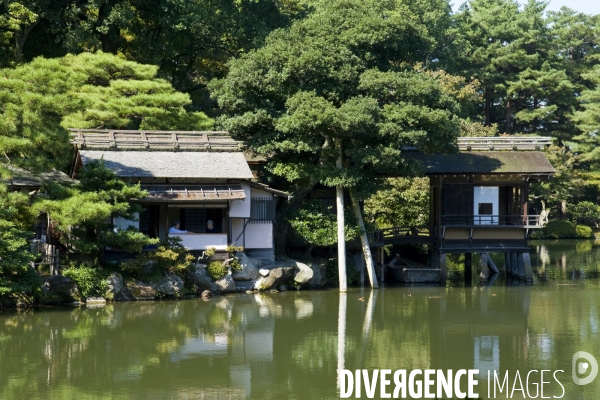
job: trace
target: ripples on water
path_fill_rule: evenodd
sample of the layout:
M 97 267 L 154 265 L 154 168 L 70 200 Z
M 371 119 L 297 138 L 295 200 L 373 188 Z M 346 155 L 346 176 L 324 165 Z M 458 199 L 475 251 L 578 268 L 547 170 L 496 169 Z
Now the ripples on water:
M 340 366 L 349 369 L 480 369 L 481 396 L 486 399 L 487 371 L 520 371 L 524 377 L 530 369 L 566 370 L 559 376 L 569 399 L 594 399 L 600 396 L 600 379 L 587 386 L 575 386 L 571 379 L 571 356 L 582 349 L 600 358 L 600 282 L 598 278 L 599 248 L 591 241 L 533 242 L 531 252 L 535 278 L 534 287 L 506 286 L 503 274 L 492 287 L 480 287 L 474 277 L 473 287 L 464 287 L 460 260 L 451 267 L 448 287 L 405 287 L 389 285 L 377 291 L 351 289 L 342 302 L 336 290 L 217 297 L 209 301 L 197 299 L 179 301 L 115 304 L 99 308 L 54 308 L 0 313 L 0 399 L 104 399 L 227 399 L 338 398 L 336 369 Z M 545 396 L 560 394 L 560 387 L 548 385 Z M 502 257 L 495 262 L 502 269 Z M 520 391 L 512 398 L 522 398 Z

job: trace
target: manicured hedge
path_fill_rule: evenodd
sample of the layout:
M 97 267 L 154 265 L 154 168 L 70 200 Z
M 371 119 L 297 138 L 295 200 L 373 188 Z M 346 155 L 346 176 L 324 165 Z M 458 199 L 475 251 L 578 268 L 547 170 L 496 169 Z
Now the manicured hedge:
M 561 238 L 572 238 L 576 236 L 576 229 L 575 225 L 571 222 L 566 220 L 558 220 L 554 221 L 551 221 L 544 227 L 543 232 L 547 238 L 552 238 L 556 239 Z
M 592 229 L 588 226 L 582 225 L 577 225 L 576 228 L 576 237 L 581 238 L 593 238 L 594 236 Z

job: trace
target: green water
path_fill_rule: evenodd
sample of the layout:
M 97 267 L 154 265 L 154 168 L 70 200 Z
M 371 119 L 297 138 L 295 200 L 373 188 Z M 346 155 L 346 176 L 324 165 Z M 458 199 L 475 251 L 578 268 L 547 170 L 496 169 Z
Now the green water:
M 478 392 L 487 399 L 487 371 L 509 372 L 511 389 L 517 370 L 524 381 L 529 370 L 565 370 L 556 375 L 564 388 L 564 399 L 595 399 L 600 397 L 600 376 L 587 386 L 576 386 L 571 377 L 571 358 L 576 351 L 587 351 L 600 360 L 600 248 L 587 241 L 533 243 L 531 256 L 536 282 L 533 287 L 506 286 L 503 275 L 490 287 L 479 287 L 475 277 L 473 287 L 466 287 L 455 279 L 446 288 L 386 286 L 376 291 L 353 289 L 341 296 L 336 290 L 291 292 L 217 297 L 209 301 L 197 299 L 177 301 L 112 304 L 101 308 L 44 308 L 21 312 L 0 312 L 0 399 L 284 399 L 339 398 L 336 369 L 480 369 Z M 561 396 L 562 390 L 550 374 L 545 376 L 545 396 Z M 529 381 L 539 383 L 540 377 L 534 373 Z M 521 391 L 515 391 L 513 398 L 523 398 Z M 461 276 L 458 267 L 450 275 Z M 495 398 L 508 398 L 506 391 Z M 530 385 L 530 394 L 535 395 L 535 386 Z

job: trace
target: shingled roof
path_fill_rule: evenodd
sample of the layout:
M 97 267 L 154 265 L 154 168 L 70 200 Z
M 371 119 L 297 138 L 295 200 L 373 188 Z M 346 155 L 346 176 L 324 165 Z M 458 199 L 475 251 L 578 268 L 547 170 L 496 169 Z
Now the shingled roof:
M 79 154 L 83 165 L 93 160 L 99 160 L 103 159 L 107 168 L 113 171 L 120 177 L 144 178 L 148 177 L 163 178 L 201 178 L 234 179 L 252 179 L 253 175 L 246 161 L 242 152 L 183 152 L 161 151 L 112 151 L 80 150 Z
M 423 171 L 428 175 L 445 174 L 519 174 L 542 175 L 551 175 L 556 172 L 543 153 L 539 151 L 480 151 L 474 152 L 462 151 L 452 154 L 426 154 L 416 151 L 409 151 L 402 154 L 421 163 Z
M 13 166 L 9 167 L 12 174 L 11 178 L 4 181 L 11 187 L 16 188 L 30 189 L 32 188 L 36 189 L 46 182 L 54 182 L 67 185 L 76 183 L 76 181 L 72 179 L 66 174 L 62 172 L 54 170 L 43 172 L 33 172 L 24 170 Z

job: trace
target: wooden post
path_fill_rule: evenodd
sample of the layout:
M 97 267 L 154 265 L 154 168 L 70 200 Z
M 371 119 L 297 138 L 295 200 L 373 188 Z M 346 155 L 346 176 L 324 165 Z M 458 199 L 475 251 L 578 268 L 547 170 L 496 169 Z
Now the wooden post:
M 351 190 L 350 194 L 352 205 L 353 210 L 359 226 L 361 243 L 366 265 L 367 271 L 369 276 L 370 282 L 372 288 L 378 288 L 378 284 L 377 279 L 375 272 L 373 260 L 371 253 L 367 235 L 359 204 Z
M 522 254 L 524 265 L 524 273 L 526 282 L 529 286 L 533 284 L 533 276 L 530 255 L 528 252 Z
M 512 277 L 512 273 L 511 260 L 510 253 L 504 253 L 505 259 L 505 268 L 507 277 Z
M 491 273 L 489 268 L 488 265 L 488 259 L 489 257 L 487 253 L 481 253 L 479 262 L 480 266 L 480 273 L 481 283 L 483 284 L 487 283 L 487 281 Z
M 380 274 L 380 282 L 385 282 L 385 271 L 386 267 L 385 262 L 385 255 L 384 248 L 382 247 L 378 249 L 380 252 L 381 271 Z
M 347 292 L 346 260 L 345 231 L 344 204 L 344 191 L 342 186 L 338 185 L 336 188 L 337 223 L 338 237 L 338 262 L 339 288 L 340 292 Z M 336 139 L 335 142 L 336 149 L 338 150 L 338 157 L 336 166 L 339 171 L 343 168 L 342 162 L 343 162 L 341 139 Z
M 466 287 L 470 287 L 472 284 L 472 253 L 465 253 L 465 270 L 464 274 L 465 284 Z
M 346 328 L 347 299 L 347 293 L 340 293 L 339 303 L 338 324 L 338 348 L 337 361 L 338 377 L 337 381 L 338 389 L 340 386 L 340 371 L 345 368 L 345 350 Z
M 519 253 L 517 254 L 518 268 L 518 273 L 519 277 L 521 280 L 525 280 L 525 271 L 524 262 L 523 253 Z
M 512 252 L 514 253 L 511 253 L 511 267 L 513 279 L 518 277 L 518 257 L 516 252 Z

